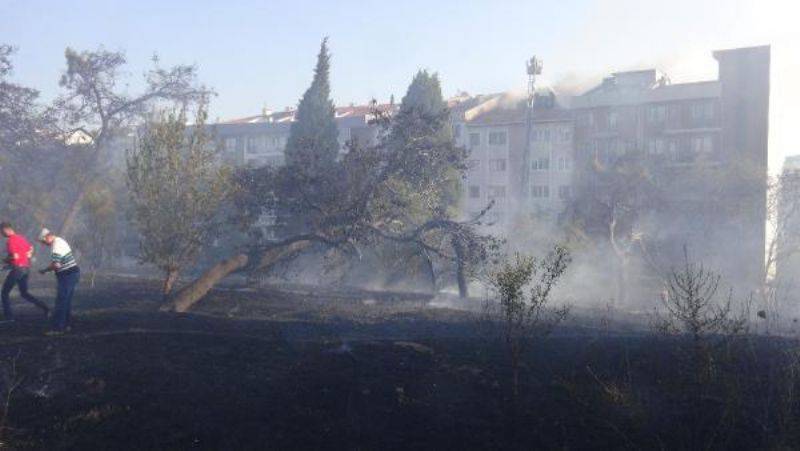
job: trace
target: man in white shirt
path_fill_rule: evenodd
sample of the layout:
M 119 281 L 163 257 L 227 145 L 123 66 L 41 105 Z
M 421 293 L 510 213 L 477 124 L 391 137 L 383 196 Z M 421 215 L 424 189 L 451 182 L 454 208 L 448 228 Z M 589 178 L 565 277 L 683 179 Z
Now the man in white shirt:
M 43 274 L 51 271 L 55 272 L 57 283 L 57 295 L 53 315 L 52 329 L 47 335 L 59 335 L 68 330 L 71 317 L 71 304 L 75 289 L 80 281 L 80 271 L 70 245 L 62 238 L 57 236 L 45 228 L 40 233 L 39 240 L 44 244 L 51 247 L 51 263 L 39 272 Z

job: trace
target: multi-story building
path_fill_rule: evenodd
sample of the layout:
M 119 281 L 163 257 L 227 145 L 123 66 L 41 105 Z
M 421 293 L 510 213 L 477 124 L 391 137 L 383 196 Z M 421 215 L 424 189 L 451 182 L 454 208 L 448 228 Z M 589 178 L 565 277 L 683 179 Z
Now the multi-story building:
M 284 151 L 288 140 L 291 124 L 295 119 L 296 110 L 289 109 L 281 112 L 263 111 L 261 115 L 242 118 L 213 124 L 212 129 L 223 150 L 223 158 L 227 163 L 237 166 L 261 166 L 266 165 L 279 166 L 283 164 L 285 159 Z M 370 123 L 374 118 L 372 105 L 351 106 L 335 108 L 335 119 L 339 128 L 339 139 L 341 152 L 346 151 L 346 143 L 353 141 L 372 143 L 376 138 L 379 130 Z M 377 107 L 386 110 L 392 109 L 394 105 L 381 105 Z
M 708 262 L 742 285 L 754 286 L 763 278 L 766 208 L 767 146 L 770 50 L 768 46 L 718 51 L 713 53 L 719 64 L 719 79 L 711 81 L 671 84 L 665 76 L 653 70 L 614 73 L 596 87 L 573 99 L 577 167 L 576 180 L 586 183 L 591 163 L 612 164 L 616 158 L 628 152 L 639 152 L 660 165 L 662 178 L 660 211 L 655 220 L 662 243 L 671 243 L 664 250 L 667 264 L 673 264 L 681 256 L 683 246 L 689 246 L 693 256 Z
M 530 116 L 523 100 L 507 93 L 475 98 L 470 108 L 453 109 L 457 143 L 467 148 L 470 153 L 464 189 L 463 211 L 468 216 L 474 216 L 493 201 L 494 205 L 487 214 L 486 221 L 493 231 L 503 232 L 518 219 L 530 215 L 553 218 L 562 211 L 571 195 L 573 163 L 572 123 L 570 112 L 559 105 L 553 92 L 547 89 L 536 96 L 535 106 Z
M 490 231 L 504 233 L 520 218 L 533 217 L 554 223 L 577 196 L 578 187 L 589 179 L 591 163 L 611 164 L 620 156 L 634 151 L 661 168 L 661 195 L 658 211 L 648 218 L 662 243 L 667 243 L 663 253 L 666 266 L 679 262 L 685 244 L 695 256 L 722 270 L 729 279 L 752 284 L 763 280 L 766 209 L 767 148 L 770 47 L 754 47 L 713 52 L 720 68 L 717 80 L 672 84 L 666 76 L 654 69 L 613 73 L 594 88 L 569 100 L 567 107 L 550 89 L 537 92 L 532 112 L 527 109 L 525 100 L 506 93 L 475 96 L 461 94 L 449 100 L 455 142 L 470 150 L 462 207 L 465 218 L 473 216 L 495 201 L 486 218 Z M 225 159 L 236 165 L 282 165 L 294 111 L 273 113 L 265 111 L 262 115 L 215 124 L 214 129 L 225 150 Z M 335 109 L 343 152 L 348 140 L 372 142 L 379 131 L 370 124 L 372 118 L 369 106 L 352 106 Z

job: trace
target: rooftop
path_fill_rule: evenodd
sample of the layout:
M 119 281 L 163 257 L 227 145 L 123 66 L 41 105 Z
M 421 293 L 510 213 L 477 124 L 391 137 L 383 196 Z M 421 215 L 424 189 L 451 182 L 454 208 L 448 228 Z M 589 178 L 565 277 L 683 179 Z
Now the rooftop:
M 262 114 L 229 120 L 220 122 L 221 125 L 250 124 L 279 123 L 292 123 L 295 119 L 296 109 L 287 109 L 287 110 L 276 112 L 265 110 Z M 335 117 L 339 119 L 360 117 L 365 118 L 370 117 L 375 109 L 385 112 L 392 111 L 397 107 L 391 104 L 379 104 L 377 105 L 367 104 L 365 105 L 352 105 L 335 108 Z

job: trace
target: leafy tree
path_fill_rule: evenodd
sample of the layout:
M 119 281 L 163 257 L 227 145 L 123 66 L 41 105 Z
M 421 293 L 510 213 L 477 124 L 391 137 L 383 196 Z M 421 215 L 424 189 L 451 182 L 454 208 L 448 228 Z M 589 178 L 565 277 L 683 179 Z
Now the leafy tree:
M 331 90 L 330 83 L 330 57 L 326 37 L 322 42 L 318 56 L 312 83 L 300 100 L 296 114 L 295 120 L 291 125 L 290 134 L 285 151 L 287 166 L 292 169 L 302 168 L 302 171 L 312 177 L 316 176 L 325 171 L 335 164 L 339 153 L 338 128 L 335 119 L 335 111 L 333 103 L 330 97 Z
M 39 92 L 33 89 L 13 83 L 8 78 L 13 71 L 12 55 L 15 50 L 11 46 L 0 44 L 0 215 L 11 220 L 22 231 L 31 231 L 34 227 L 39 226 L 47 219 L 47 214 L 60 192 L 54 189 L 51 173 L 53 158 L 49 158 L 52 148 L 56 143 L 49 141 L 47 116 L 38 103 Z
M 299 229 L 308 229 L 309 216 L 305 213 L 306 208 L 296 208 L 298 196 L 305 198 L 312 204 L 324 202 L 327 186 L 335 174 L 340 147 L 338 139 L 339 130 L 335 120 L 335 110 L 330 95 L 330 56 L 326 38 L 322 41 L 314 73 L 313 81 L 300 100 L 294 121 L 291 125 L 290 133 L 285 150 L 286 166 L 281 175 L 285 182 L 276 185 L 276 195 L 284 201 L 276 206 L 277 222 L 280 226 L 277 232 L 280 236 L 289 234 Z M 302 186 L 305 191 L 301 194 L 297 192 L 297 186 Z
M 569 311 L 567 306 L 551 307 L 551 292 L 565 272 L 571 260 L 569 253 L 564 247 L 556 246 L 544 259 L 538 260 L 532 257 L 516 254 L 513 260 L 503 264 L 501 268 L 492 275 L 492 285 L 497 292 L 499 303 L 496 310 L 488 310 L 501 324 L 503 339 L 508 349 L 512 372 L 512 385 L 515 398 L 519 395 L 519 374 L 524 353 L 531 346 L 534 339 L 546 337 L 559 324 L 565 319 Z
M 454 144 L 447 105 L 442 96 L 440 82 L 437 75 L 421 70 L 414 77 L 392 122 L 384 144 L 386 151 L 395 156 L 398 170 L 387 177 L 384 190 L 372 205 L 383 214 L 390 216 L 394 229 L 413 228 L 429 220 L 453 220 L 458 214 L 456 208 L 461 189 L 461 182 L 466 166 L 467 151 Z M 492 245 L 486 240 L 475 240 L 476 236 L 465 237 L 460 234 L 449 234 L 447 241 L 449 249 L 433 243 L 442 242 L 442 231 L 435 231 L 420 237 L 413 248 L 434 273 L 434 265 L 430 263 L 431 256 L 452 262 L 460 295 L 465 298 L 468 293 L 468 279 L 475 275 L 475 261 L 486 257 L 486 250 Z
M 0 44 L 0 166 L 11 153 L 30 148 L 32 144 L 36 143 L 46 124 L 46 117 L 37 102 L 40 94 L 37 90 L 13 83 L 7 78 L 13 71 L 13 65 L 11 57 L 15 49 L 8 45 Z
M 191 130 L 187 130 L 185 109 L 162 114 L 147 124 L 133 149 L 127 154 L 127 171 L 134 221 L 141 235 L 140 258 L 142 262 L 153 264 L 165 273 L 163 292 L 165 298 L 169 296 L 181 270 L 194 262 L 198 254 L 222 226 L 219 212 L 232 190 L 230 171 L 218 165 L 216 152 L 205 125 L 207 114 L 205 106 L 201 105 L 195 117 L 195 123 Z
M 120 254 L 119 213 L 118 202 L 111 188 L 106 186 L 90 188 L 85 201 L 86 219 L 86 232 L 78 235 L 78 243 L 81 249 L 86 249 L 82 257 L 87 261 L 90 268 L 90 286 L 94 288 L 97 271 L 104 265 L 107 259 Z
M 208 96 L 209 91 L 196 83 L 196 66 L 180 65 L 165 69 L 159 66 L 157 57 L 153 57 L 154 67 L 144 75 L 145 88 L 141 93 L 129 94 L 127 85 L 122 77 L 126 59 L 123 53 L 109 51 L 102 49 L 79 52 L 67 47 L 65 54 L 67 68 L 59 81 L 64 92 L 55 102 L 54 109 L 60 117 L 63 134 L 68 135 L 79 131 L 90 136 L 93 157 L 84 168 L 86 183 L 82 184 L 68 208 L 60 230 L 61 234 L 70 234 L 75 226 L 88 190 L 104 172 L 108 149 L 115 137 L 139 124 L 145 114 L 159 102 L 174 102 L 185 105 L 200 101 Z
M 216 284 L 230 273 L 247 268 L 251 271 L 265 271 L 304 252 L 337 252 L 357 258 L 366 250 L 385 243 L 393 243 L 404 249 L 424 252 L 450 262 L 461 261 L 460 271 L 466 279 L 470 265 L 487 256 L 493 240 L 476 232 L 476 226 L 483 213 L 468 221 L 457 221 L 453 217 L 451 196 L 455 197 L 453 186 L 463 175 L 465 150 L 455 147 L 449 134 L 449 119 L 435 77 L 421 72 L 407 98 L 406 105 L 394 116 L 374 105 L 372 114 L 380 136 L 375 144 L 349 142 L 347 151 L 336 161 L 330 152 L 328 158 L 311 158 L 312 164 L 301 164 L 300 154 L 311 155 L 322 147 L 311 146 L 300 152 L 296 146 L 287 165 L 281 168 L 263 167 L 244 172 L 240 178 L 241 191 L 236 197 L 236 212 L 241 214 L 243 224 L 251 223 L 261 215 L 277 212 L 288 212 L 303 218 L 302 223 L 286 229 L 278 240 L 264 240 L 220 262 L 177 294 L 169 307 L 177 311 L 187 311 Z M 324 41 L 317 74 L 323 80 L 321 92 L 328 93 L 327 80 L 320 75 L 327 73 L 327 49 Z M 325 135 L 327 121 L 322 121 L 314 136 Z M 453 241 L 463 244 L 461 258 L 455 255 Z M 317 163 L 327 161 L 324 172 Z

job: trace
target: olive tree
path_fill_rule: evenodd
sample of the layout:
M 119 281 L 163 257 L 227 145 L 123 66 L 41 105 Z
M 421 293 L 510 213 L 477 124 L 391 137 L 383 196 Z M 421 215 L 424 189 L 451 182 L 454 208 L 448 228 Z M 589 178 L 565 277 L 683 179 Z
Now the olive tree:
M 160 114 L 145 126 L 134 147 L 127 153 L 127 172 L 134 222 L 141 236 L 140 257 L 142 262 L 155 265 L 166 274 L 162 291 L 166 299 L 170 294 L 181 270 L 194 262 L 199 252 L 221 227 L 220 210 L 233 188 L 229 169 L 218 163 L 216 149 L 205 125 L 207 111 L 202 105 L 196 114 L 194 127 L 188 129 L 186 123 L 186 110 L 174 111 Z
M 565 319 L 569 311 L 568 306 L 552 306 L 551 295 L 553 289 L 564 274 L 571 260 L 569 253 L 563 246 L 556 246 L 545 258 L 539 259 L 517 253 L 513 259 L 501 265 L 500 269 L 493 273 L 491 280 L 499 301 L 495 308 L 488 310 L 500 323 L 503 338 L 509 354 L 512 373 L 512 386 L 515 399 L 519 394 L 519 376 L 522 360 L 525 352 L 538 337 L 540 339 L 549 335 L 555 327 Z

